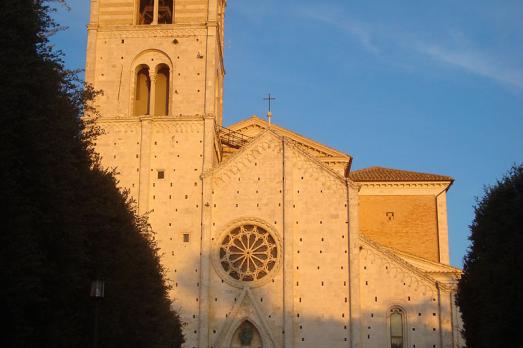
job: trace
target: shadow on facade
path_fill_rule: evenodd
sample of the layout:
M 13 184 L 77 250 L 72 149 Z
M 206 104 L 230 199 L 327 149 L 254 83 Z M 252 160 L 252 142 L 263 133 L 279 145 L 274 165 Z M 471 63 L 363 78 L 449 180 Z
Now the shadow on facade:
M 282 272 L 266 284 L 252 288 L 231 286 L 218 275 L 210 258 L 208 275 L 212 281 L 208 284 L 201 281 L 201 261 L 195 258 L 176 266 L 172 283 L 173 309 L 180 314 L 183 324 L 186 343 L 184 347 L 210 347 L 214 348 L 231 347 L 261 347 L 265 348 L 278 347 L 349 347 L 352 340 L 355 347 L 398 348 L 417 347 L 460 348 L 465 346 L 459 330 L 456 314 L 442 310 L 439 299 L 429 298 L 423 301 L 412 301 L 405 294 L 405 300 L 382 303 L 378 300 L 367 301 L 368 294 L 361 292 L 359 302 L 347 303 L 347 308 L 333 308 L 332 302 L 343 302 L 342 298 L 350 296 L 340 291 L 338 300 L 319 291 L 305 294 L 311 299 L 307 304 L 302 304 L 295 288 L 291 289 L 293 301 L 290 305 L 284 303 L 283 283 Z M 335 312 L 345 313 L 336 317 Z M 305 293 L 300 288 L 299 293 Z

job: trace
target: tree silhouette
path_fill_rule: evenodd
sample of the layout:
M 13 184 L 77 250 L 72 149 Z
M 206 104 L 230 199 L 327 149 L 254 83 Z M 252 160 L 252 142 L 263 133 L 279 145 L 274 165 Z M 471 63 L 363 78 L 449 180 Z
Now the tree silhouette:
M 464 323 L 464 336 L 469 348 L 492 347 L 514 347 L 518 346 L 520 332 L 518 323 L 522 308 L 523 282 L 521 275 L 523 271 L 523 165 L 515 167 L 502 179 L 496 185 L 486 188 L 484 197 L 475 206 L 475 218 L 471 226 L 471 247 L 465 259 L 464 272 L 459 284 L 457 302 L 461 309 Z
M 89 88 L 84 88 L 75 73 L 65 69 L 59 52 L 55 52 L 47 39 L 58 27 L 51 17 L 53 1 L 37 0 L 1 0 L 0 8 L 5 20 L 1 21 L 0 52 L 0 186 L 3 202 L 2 216 L 3 226 L 0 236 L 0 266 L 3 282 L 0 293 L 4 323 L 4 333 L 0 341 L 2 347 L 83 347 L 92 345 L 93 302 L 89 297 L 90 281 L 102 278 L 107 286 L 100 313 L 100 347 L 178 347 L 183 340 L 178 316 L 172 312 L 154 238 L 145 219 L 137 216 L 126 193 L 118 191 L 113 173 L 102 169 L 93 150 L 93 143 L 98 132 L 90 122 L 82 119 L 87 103 L 96 94 Z

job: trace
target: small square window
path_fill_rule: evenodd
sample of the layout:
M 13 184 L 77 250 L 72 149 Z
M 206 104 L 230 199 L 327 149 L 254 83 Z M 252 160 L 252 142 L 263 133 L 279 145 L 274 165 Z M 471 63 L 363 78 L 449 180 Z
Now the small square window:
M 164 179 L 165 177 L 165 171 L 163 170 L 158 170 L 157 174 L 157 178 L 160 179 Z
M 386 217 L 387 217 L 389 221 L 393 221 L 394 219 L 394 212 L 386 212 Z
M 183 242 L 188 243 L 190 241 L 190 237 L 189 233 L 184 233 L 183 236 Z

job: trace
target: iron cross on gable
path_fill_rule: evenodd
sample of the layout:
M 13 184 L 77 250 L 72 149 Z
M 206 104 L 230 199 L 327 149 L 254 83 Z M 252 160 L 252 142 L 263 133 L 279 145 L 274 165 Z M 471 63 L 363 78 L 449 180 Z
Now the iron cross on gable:
M 276 100 L 276 98 L 272 97 L 270 93 L 268 93 L 268 97 L 266 97 L 263 99 L 268 101 L 268 111 L 271 112 L 271 101 Z

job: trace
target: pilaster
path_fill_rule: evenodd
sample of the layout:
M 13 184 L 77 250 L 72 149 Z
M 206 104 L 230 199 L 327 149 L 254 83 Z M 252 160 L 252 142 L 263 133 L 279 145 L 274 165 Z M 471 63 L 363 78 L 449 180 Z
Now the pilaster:
M 209 317 L 210 305 L 209 301 L 211 262 L 210 264 L 211 250 L 212 198 L 212 176 L 201 176 L 202 189 L 201 212 L 201 234 L 200 271 L 199 331 L 199 348 L 210 347 Z M 214 115 L 206 115 L 203 120 L 204 124 L 203 145 L 202 174 L 212 168 L 215 136 L 215 124 Z
M 294 226 L 292 223 L 293 219 L 289 215 L 292 210 L 293 200 L 293 187 L 292 185 L 293 171 L 291 151 L 285 149 L 287 146 L 285 138 L 282 138 L 282 201 L 282 207 L 283 229 L 282 233 L 283 243 L 283 314 L 284 348 L 292 348 L 294 345 L 294 265 L 293 261 L 294 253 Z
M 149 209 L 149 189 L 151 170 L 151 154 L 152 132 L 152 119 L 148 117 L 141 119 L 140 138 L 140 169 L 139 176 L 138 211 L 139 215 L 145 214 Z
M 361 308 L 360 291 L 359 256 L 360 252 L 359 247 L 359 197 L 358 186 L 349 180 L 347 182 L 348 220 L 348 226 L 349 236 L 348 240 L 349 246 L 349 290 L 350 312 L 349 324 L 350 330 L 350 348 L 358 348 L 362 347 L 362 337 L 363 333 L 361 329 Z
M 439 257 L 441 263 L 448 265 L 450 261 L 449 257 L 448 236 L 448 230 L 447 209 L 446 194 L 446 190 L 436 196 L 437 211 L 438 233 Z
M 211 113 L 216 116 L 217 114 L 215 107 L 215 90 L 217 87 L 215 83 L 216 81 L 216 56 L 216 22 L 208 23 L 207 30 L 205 60 L 206 58 L 205 79 L 205 89 L 204 110 L 205 114 Z
M 452 296 L 450 292 L 441 289 L 440 285 L 441 284 L 437 283 L 438 293 L 438 298 L 440 310 L 440 332 L 441 348 L 453 348 L 453 328 L 452 324 L 453 320 L 452 315 Z
M 90 13 L 90 22 L 87 28 L 88 33 L 87 38 L 86 63 L 85 75 L 85 79 L 87 83 L 93 84 L 95 75 L 96 55 L 96 50 L 98 30 L 99 4 L 99 0 L 91 0 Z

